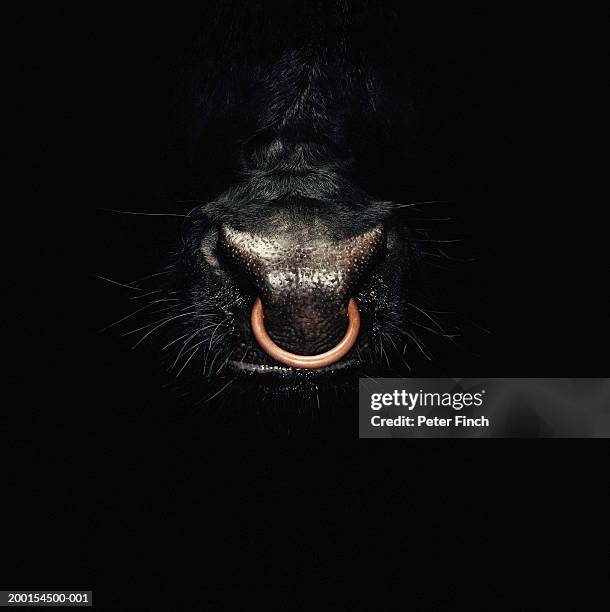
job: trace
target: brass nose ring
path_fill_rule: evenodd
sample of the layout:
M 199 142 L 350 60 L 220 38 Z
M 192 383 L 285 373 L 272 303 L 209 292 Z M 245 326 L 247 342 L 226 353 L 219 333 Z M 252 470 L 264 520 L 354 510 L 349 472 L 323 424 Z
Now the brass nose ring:
M 350 298 L 348 305 L 348 327 L 341 341 L 331 349 L 321 354 L 309 356 L 300 355 L 289 352 L 278 346 L 270 337 L 264 325 L 264 313 L 261 298 L 257 297 L 254 303 L 251 314 L 251 324 L 253 333 L 261 348 L 273 359 L 283 364 L 296 368 L 309 368 L 313 369 L 325 367 L 340 360 L 349 352 L 356 342 L 360 329 L 360 314 L 355 298 Z

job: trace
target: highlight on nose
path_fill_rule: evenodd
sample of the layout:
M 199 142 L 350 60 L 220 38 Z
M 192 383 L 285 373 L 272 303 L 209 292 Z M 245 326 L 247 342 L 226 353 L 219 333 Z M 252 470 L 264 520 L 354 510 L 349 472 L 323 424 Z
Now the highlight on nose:
M 382 225 L 377 225 L 354 234 L 333 232 L 331 220 L 321 215 L 297 214 L 293 208 L 290 213 L 270 220 L 249 232 L 226 225 L 220 227 L 219 248 L 230 273 L 246 282 L 256 299 L 250 318 L 252 334 L 263 351 L 280 363 L 299 368 L 320 368 L 342 359 L 356 343 L 360 327 L 360 315 L 355 298 L 361 281 L 369 272 L 385 244 L 385 235 Z

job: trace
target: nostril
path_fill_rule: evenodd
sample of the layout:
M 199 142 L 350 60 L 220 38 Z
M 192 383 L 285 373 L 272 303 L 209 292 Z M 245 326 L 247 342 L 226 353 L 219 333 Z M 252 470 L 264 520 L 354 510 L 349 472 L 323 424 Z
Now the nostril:
M 254 278 L 251 272 L 251 265 L 244 261 L 244 259 L 236 244 L 233 243 L 231 239 L 227 234 L 225 226 L 221 226 L 219 230 L 215 248 L 215 253 L 218 263 L 218 265 L 237 287 L 246 295 L 255 297 L 260 292 L 254 283 Z

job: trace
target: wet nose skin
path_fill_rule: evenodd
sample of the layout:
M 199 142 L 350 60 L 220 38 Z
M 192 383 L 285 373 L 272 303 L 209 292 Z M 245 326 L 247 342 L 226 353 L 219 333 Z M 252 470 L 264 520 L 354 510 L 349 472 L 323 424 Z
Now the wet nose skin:
M 231 261 L 233 274 L 241 274 L 251 282 L 263 302 L 266 328 L 272 339 L 285 350 L 302 355 L 317 355 L 333 347 L 342 338 L 347 326 L 347 306 L 348 302 L 380 253 L 384 243 L 384 230 L 379 225 L 355 236 L 337 239 L 324 235 L 311 236 L 310 228 L 298 225 L 287 228 L 282 226 L 276 235 L 273 228 L 252 233 L 227 226 L 221 228 L 219 245 L 225 257 Z

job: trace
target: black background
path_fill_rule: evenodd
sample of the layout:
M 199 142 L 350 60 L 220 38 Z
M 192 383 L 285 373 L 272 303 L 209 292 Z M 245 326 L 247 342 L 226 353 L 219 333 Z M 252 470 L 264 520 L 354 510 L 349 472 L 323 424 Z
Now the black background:
M 571 451 L 559 458 L 545 446 L 469 446 L 448 443 L 337 445 L 327 440 L 273 442 L 221 436 L 163 405 L 150 379 L 155 354 L 123 352 L 118 339 L 97 331 L 121 314 L 121 290 L 101 282 L 96 274 L 127 282 L 151 272 L 171 239 L 170 218 L 115 215 L 100 208 L 170 213 L 181 193 L 175 182 L 179 173 L 168 135 L 178 68 L 208 10 L 148 9 L 53 14 L 28 24 L 21 64 L 25 76 L 18 125 L 22 135 L 17 154 L 28 170 L 6 209 L 8 335 L 12 339 L 5 404 L 8 489 L 6 531 L 15 536 L 8 586 L 94 588 L 107 609 L 117 609 L 142 586 L 154 589 L 149 602 L 171 597 L 176 583 L 207 601 L 227 601 L 236 590 L 276 597 L 288 607 L 306 599 L 313 583 L 339 586 L 336 605 L 356 604 L 351 563 L 366 567 L 386 546 L 399 556 L 381 579 L 385 592 L 401 591 L 395 570 L 409 553 L 406 525 L 430 525 L 419 567 L 432 563 L 438 550 L 452 543 L 446 562 L 456 564 L 465 547 L 486 558 L 499 550 L 518 552 L 535 540 L 539 550 L 556 554 L 558 577 L 566 571 L 558 560 L 565 545 L 588 539 L 600 506 L 591 506 L 589 526 L 579 523 L 580 534 L 556 534 L 553 518 L 564 509 L 564 485 L 588 482 L 577 490 L 583 501 L 607 479 L 592 475 L 599 458 L 576 465 Z M 409 198 L 454 201 L 456 222 L 477 259 L 467 273 L 462 305 L 490 335 L 480 335 L 469 357 L 446 364 L 453 376 L 603 376 L 607 371 L 607 309 L 603 203 L 595 188 L 596 162 L 588 159 L 594 143 L 580 139 L 590 133 L 588 84 L 596 79 L 594 17 L 539 14 L 516 10 L 401 11 L 413 53 L 413 71 L 425 94 L 422 122 L 410 168 L 399 168 Z M 406 587 L 413 602 L 441 601 L 441 594 L 430 595 L 411 575 Z M 520 501 L 525 484 L 534 485 L 547 500 L 536 510 Z M 456 533 L 446 527 L 454 516 L 487 526 Z M 499 582 L 490 603 L 502 602 L 506 594 Z M 389 188 L 400 198 L 399 182 Z M 513 517 L 499 520 L 501 510 Z

